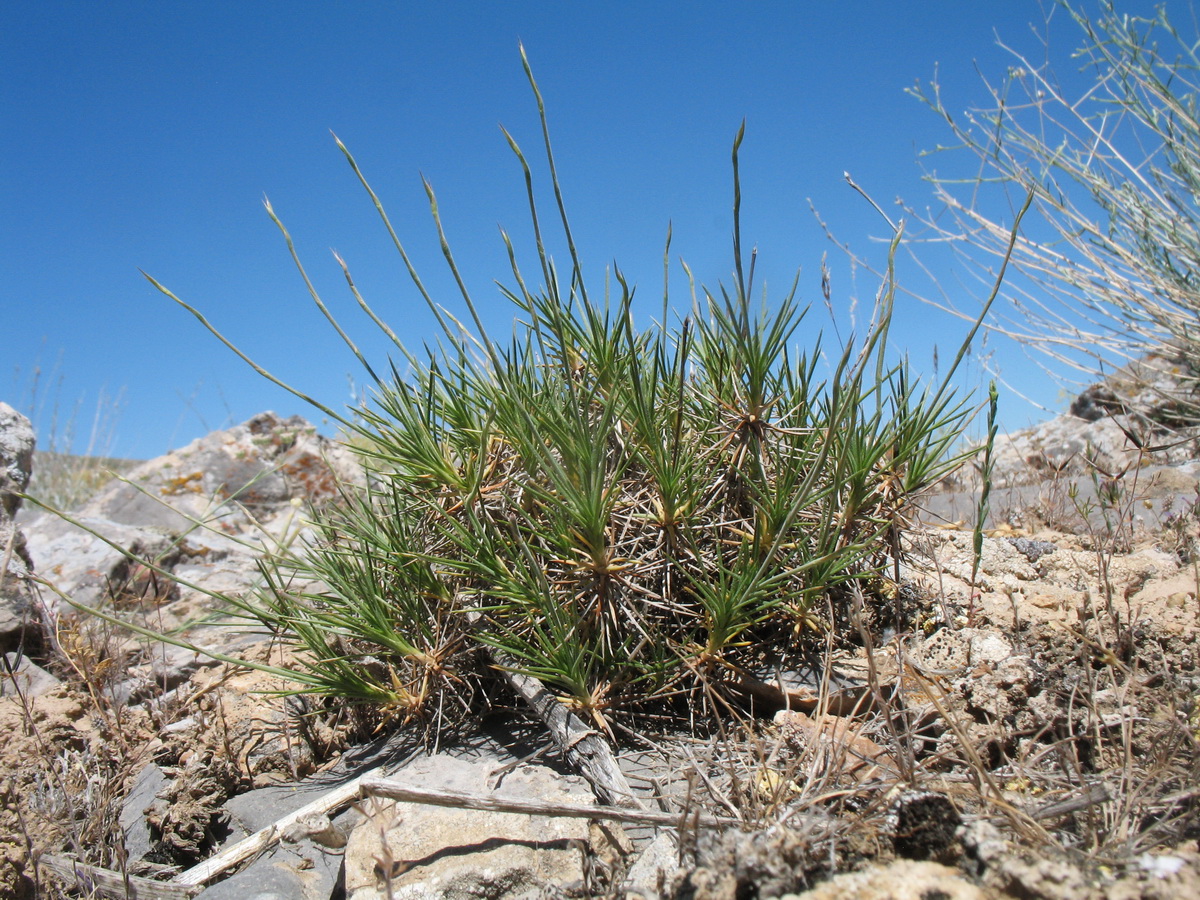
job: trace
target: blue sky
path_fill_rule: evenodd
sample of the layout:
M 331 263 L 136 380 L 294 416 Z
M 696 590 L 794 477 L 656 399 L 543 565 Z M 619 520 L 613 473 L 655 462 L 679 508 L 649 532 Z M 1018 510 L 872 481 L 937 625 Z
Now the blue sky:
M 388 352 L 350 298 L 329 249 L 343 254 L 364 294 L 415 350 L 436 330 L 329 131 L 336 132 L 358 159 L 437 299 L 462 312 L 437 247 L 420 176 L 431 181 L 456 256 L 494 334 L 508 335 L 514 314 L 492 282 L 512 282 L 498 227 L 509 229 L 530 272 L 534 268 L 522 175 L 497 126 L 502 122 L 536 163 L 542 201 L 551 201 L 539 156 L 538 116 L 516 50 L 522 40 L 546 100 L 559 174 L 582 256 L 594 284 L 613 260 L 640 289 L 646 322 L 661 303 L 663 239 L 672 221 L 672 287 L 677 311 L 689 301 L 680 257 L 711 287 L 730 273 L 730 144 L 743 117 L 743 240 L 759 248 L 759 278 L 777 298 L 800 267 L 800 298 L 813 303 L 812 331 L 828 327 L 819 292 L 821 255 L 829 253 L 838 315 L 870 303 L 878 283 L 869 273 L 854 273 L 814 221 L 809 198 L 841 240 L 876 256 L 887 225 L 843 180 L 844 170 L 889 209 L 897 195 L 920 206 L 929 201 L 916 155 L 950 138 L 937 118 L 904 90 L 937 73 L 953 107 L 986 101 L 978 71 L 998 78 L 1010 60 L 994 36 L 1036 52 L 1029 26 L 1044 19 L 1037 0 L 845 0 L 841 2 L 688 3 L 94 2 L 8 0 L 0 13 L 0 302 L 5 328 L 0 398 L 28 412 L 35 369 L 41 368 L 38 425 L 48 434 L 56 395 L 60 436 L 76 403 L 76 449 L 84 448 L 97 406 L 114 430 L 102 447 L 115 455 L 149 457 L 265 409 L 316 416 L 312 410 L 256 375 L 139 275 L 143 268 L 188 301 L 266 368 L 331 405 L 347 404 L 365 376 L 311 302 L 261 201 L 269 196 L 324 298 L 377 360 Z M 944 354 L 956 349 L 965 326 L 929 308 L 903 301 L 892 338 L 924 372 L 936 343 Z M 996 360 L 1012 383 L 1052 410 L 1064 407 L 1059 388 L 1037 374 L 1014 348 L 995 346 Z M 1047 414 L 1008 396 L 1003 425 L 1012 430 Z M 1054 20 L 1050 37 L 1064 60 L 1079 38 L 1068 22 Z M 901 264 L 900 279 L 919 277 L 914 265 Z

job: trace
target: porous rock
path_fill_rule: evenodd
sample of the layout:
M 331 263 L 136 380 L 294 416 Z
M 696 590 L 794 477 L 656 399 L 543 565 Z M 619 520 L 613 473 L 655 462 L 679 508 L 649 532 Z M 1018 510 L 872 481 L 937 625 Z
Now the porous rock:
M 935 791 L 902 791 L 893 802 L 889 817 L 894 850 L 900 858 L 923 861 L 936 859 L 947 853 L 954 844 L 957 830 L 961 824 L 961 815 L 947 796 Z
M 671 896 L 677 900 L 737 900 L 744 897 L 772 898 L 800 892 L 818 884 L 843 865 L 850 835 L 845 823 L 831 820 L 814 819 L 799 828 L 779 826 L 749 833 L 731 829 L 721 833 L 703 831 L 697 838 L 697 866 L 677 878 L 672 886 Z
M 362 479 L 350 450 L 317 433 L 316 428 L 298 415 L 286 419 L 266 411 L 237 426 L 205 436 L 176 451 L 147 462 L 128 473 L 125 480 L 112 482 L 83 506 L 84 514 L 122 524 L 179 534 L 192 530 L 200 520 L 231 534 L 248 532 L 257 523 L 268 523 L 287 510 L 292 500 L 318 505 L 337 496 L 339 480 Z
M 787 895 L 782 900 L 990 900 L 996 895 L 975 885 L 956 870 L 934 862 L 899 859 L 884 865 L 873 865 L 858 871 L 838 875 L 804 893 Z
M 0 402 L 0 652 L 15 650 L 34 620 L 33 591 L 30 579 L 32 565 L 23 534 L 13 521 L 22 501 L 13 492 L 23 492 L 28 485 L 32 472 L 32 462 L 35 439 L 29 420 L 6 403 Z
M 1001 836 L 998 830 L 988 822 L 980 820 L 965 828 L 962 835 L 969 865 L 975 868 L 981 881 L 1006 895 L 1035 898 L 1039 900 L 1089 900 L 1100 897 L 1083 871 L 1063 858 L 1050 856 L 1036 857 L 1021 851 Z
M 1035 663 L 1027 654 L 1016 652 L 1008 640 L 994 629 L 945 627 L 912 642 L 913 657 L 928 674 L 946 678 L 954 689 L 944 701 L 963 713 L 959 722 L 974 745 L 984 748 L 1006 731 L 1028 732 L 1042 724 L 1036 713 L 1037 705 L 1030 702 L 1043 688 L 1043 680 Z M 956 739 L 951 733 L 943 737 L 948 742 Z
M 912 651 L 916 659 L 925 669 L 941 673 L 961 674 L 969 668 L 984 664 L 1000 664 L 1013 654 L 1013 647 L 1003 636 L 994 630 L 979 628 L 942 628 L 915 642 Z
M 1004 836 L 995 825 L 985 820 L 975 820 L 959 832 L 966 853 L 962 864 L 974 880 L 993 896 L 1004 898 L 1029 898 L 1033 900 L 1177 900 L 1200 896 L 1200 854 L 1186 846 L 1161 854 L 1144 854 L 1123 867 L 1089 867 L 1083 859 L 1046 848 L 1040 853 L 1019 846 Z

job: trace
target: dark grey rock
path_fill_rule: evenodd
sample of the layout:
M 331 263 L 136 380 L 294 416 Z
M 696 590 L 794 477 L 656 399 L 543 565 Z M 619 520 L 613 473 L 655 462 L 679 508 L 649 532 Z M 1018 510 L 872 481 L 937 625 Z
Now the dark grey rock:
M 1008 539 L 1009 543 L 1032 563 L 1036 563 L 1041 557 L 1057 550 L 1057 545 L 1051 542 L 1035 540 L 1022 537 Z
M 905 791 L 894 801 L 891 812 L 893 846 L 898 857 L 916 860 L 933 860 L 942 856 L 955 844 L 957 831 L 962 822 L 960 814 L 946 795 L 932 791 Z
M 160 767 L 152 763 L 144 767 L 138 775 L 123 803 L 119 821 L 124 837 L 127 858 L 131 864 L 143 859 L 151 851 L 151 832 L 144 812 L 155 800 L 158 793 L 167 783 L 167 777 Z
M 1074 399 L 1070 407 L 1070 414 L 1085 421 L 1093 422 L 1111 413 L 1119 413 L 1124 411 L 1124 406 L 1118 397 L 1106 386 L 1102 384 L 1096 384 L 1089 387 Z
M 326 777 L 308 780 L 293 784 L 281 784 L 253 790 L 231 798 L 224 806 L 229 813 L 231 825 L 241 829 L 243 838 L 274 823 L 325 795 L 342 783 L 345 779 L 332 780 Z
M 243 871 L 205 889 L 198 897 L 204 900 L 325 900 L 341 887 L 343 858 L 341 847 L 325 834 L 298 836 L 286 835 Z M 396 734 L 348 751 L 328 773 L 293 784 L 281 784 L 258 789 L 230 798 L 225 805 L 231 832 L 225 843 L 227 847 L 277 822 L 366 771 L 387 763 L 410 758 L 417 751 L 412 734 Z M 362 818 L 356 810 L 350 809 L 333 818 L 329 831 L 338 836 L 349 835 Z

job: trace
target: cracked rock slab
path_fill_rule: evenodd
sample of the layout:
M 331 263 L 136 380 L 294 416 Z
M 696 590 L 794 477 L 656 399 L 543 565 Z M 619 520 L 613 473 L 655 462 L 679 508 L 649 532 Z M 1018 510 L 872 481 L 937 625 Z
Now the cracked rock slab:
M 584 877 L 579 843 L 588 841 L 588 828 L 585 820 L 443 808 L 370 800 L 365 808 L 369 818 L 352 832 L 346 851 L 346 895 L 349 900 L 417 900 L 483 898 L 498 900 L 536 895 L 545 888 L 580 882 Z M 490 785 L 498 760 L 485 758 L 469 760 L 438 754 L 417 759 L 393 778 L 429 789 L 447 789 L 481 794 L 493 792 Z M 526 765 L 506 775 L 493 793 L 499 796 L 573 803 L 593 803 L 591 793 L 579 779 L 564 777 L 540 765 Z

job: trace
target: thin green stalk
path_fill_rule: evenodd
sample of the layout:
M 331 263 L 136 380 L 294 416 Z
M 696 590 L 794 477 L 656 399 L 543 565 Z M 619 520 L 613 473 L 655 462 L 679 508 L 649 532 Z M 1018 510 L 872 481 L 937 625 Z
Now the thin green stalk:
M 994 462 L 994 446 L 998 428 L 997 416 L 998 406 L 998 393 L 993 379 L 989 382 L 988 399 L 987 434 L 983 450 L 983 460 L 981 470 L 981 484 L 973 531 L 971 576 L 970 581 L 972 592 L 971 610 L 973 615 L 975 593 L 978 587 L 977 577 L 982 554 L 983 540 L 983 532 L 990 510 L 990 494 L 992 486 Z

